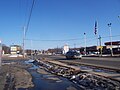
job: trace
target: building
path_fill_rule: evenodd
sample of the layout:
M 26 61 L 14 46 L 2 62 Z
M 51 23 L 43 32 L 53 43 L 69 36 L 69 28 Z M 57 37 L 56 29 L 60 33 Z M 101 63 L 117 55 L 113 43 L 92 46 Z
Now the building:
M 49 49 L 46 51 L 47 54 L 62 54 L 62 48 L 54 48 L 54 49 Z M 44 51 L 45 52 L 45 51 Z
M 111 45 L 112 44 L 113 53 L 116 54 L 120 54 L 120 41 L 113 41 L 112 43 L 110 42 L 105 42 L 106 48 L 110 53 Z
M 63 48 L 63 54 L 66 54 L 69 50 L 69 46 L 68 45 L 64 45 Z
M 2 44 L 2 54 L 10 54 L 10 47 L 9 47 L 4 44 Z
M 120 48 L 120 41 L 115 41 L 113 42 L 112 43 L 112 48 Z M 105 42 L 105 44 L 108 49 L 111 48 L 111 42 Z
M 21 46 L 17 45 L 11 45 L 10 48 L 10 53 L 13 54 L 22 54 L 22 50 Z

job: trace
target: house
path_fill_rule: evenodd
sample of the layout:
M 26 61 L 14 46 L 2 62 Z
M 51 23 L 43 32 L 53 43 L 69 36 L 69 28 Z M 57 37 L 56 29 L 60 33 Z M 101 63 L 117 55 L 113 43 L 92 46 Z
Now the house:
M 11 54 L 22 54 L 22 50 L 21 46 L 17 45 L 12 45 L 11 44 L 10 49 Z

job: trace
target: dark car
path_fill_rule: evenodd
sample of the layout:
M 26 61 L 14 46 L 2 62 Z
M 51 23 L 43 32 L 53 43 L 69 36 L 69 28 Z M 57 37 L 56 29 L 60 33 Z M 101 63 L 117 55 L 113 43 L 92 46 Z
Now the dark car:
M 82 55 L 77 51 L 68 51 L 65 56 L 66 56 L 66 59 L 81 59 Z

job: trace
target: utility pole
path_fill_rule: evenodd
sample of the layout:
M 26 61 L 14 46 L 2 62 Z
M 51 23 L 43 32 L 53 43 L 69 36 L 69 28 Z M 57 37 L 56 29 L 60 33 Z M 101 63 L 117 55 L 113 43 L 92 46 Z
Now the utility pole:
M 32 44 L 32 40 L 30 41 L 31 43 L 31 58 L 33 61 L 33 55 Z
M 112 45 L 112 36 L 111 27 L 112 23 L 109 23 L 108 25 L 110 33 L 110 39 L 111 47 L 110 48 L 111 52 L 111 56 L 113 56 L 113 52 Z
M 23 30 L 23 58 L 25 58 L 25 35 L 26 29 L 24 25 Z
M 0 40 L 0 68 L 1 70 L 2 62 L 2 45 Z
M 85 57 L 86 55 L 86 33 L 84 33 L 84 38 L 85 46 L 84 50 L 85 52 Z

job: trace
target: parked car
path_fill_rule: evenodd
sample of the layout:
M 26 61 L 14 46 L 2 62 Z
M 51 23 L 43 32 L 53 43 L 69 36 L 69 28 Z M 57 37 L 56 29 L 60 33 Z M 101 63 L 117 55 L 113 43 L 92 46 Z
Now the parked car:
M 75 51 L 68 51 L 65 56 L 66 56 L 66 59 L 81 59 L 82 57 L 82 56 L 79 52 Z

